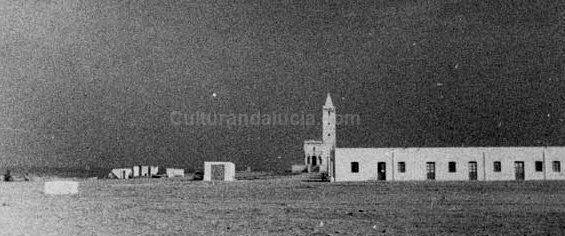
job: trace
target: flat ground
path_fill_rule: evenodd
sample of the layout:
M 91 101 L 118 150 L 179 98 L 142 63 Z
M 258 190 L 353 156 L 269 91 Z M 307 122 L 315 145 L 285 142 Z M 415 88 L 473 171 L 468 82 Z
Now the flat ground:
M 43 182 L 0 182 L 0 224 L 1 234 L 54 234 L 77 235 L 107 234 L 111 235 L 156 234 L 174 234 L 281 235 L 305 235 L 316 234 L 325 235 L 434 234 L 513 234 L 542 234 L 565 235 L 565 182 L 380 182 L 358 183 L 327 183 L 301 182 L 295 177 L 281 177 L 272 179 L 244 180 L 233 182 L 212 183 L 179 179 L 91 180 L 81 180 L 80 194 L 69 196 L 47 196 L 42 193 Z

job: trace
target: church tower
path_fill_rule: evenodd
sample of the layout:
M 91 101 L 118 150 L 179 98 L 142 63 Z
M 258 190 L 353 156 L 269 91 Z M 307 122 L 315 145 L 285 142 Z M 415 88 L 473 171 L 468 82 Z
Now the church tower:
M 336 112 L 334 107 L 329 93 L 328 93 L 325 104 L 323 107 L 323 117 L 322 122 L 323 120 L 323 138 L 322 138 L 324 145 L 329 147 L 333 149 L 336 145 Z
M 336 111 L 331 99 L 330 94 L 328 93 L 325 104 L 323 107 L 323 114 L 322 118 L 323 126 L 322 136 L 323 148 L 323 163 L 320 163 L 320 172 L 326 172 L 330 178 L 334 175 L 334 170 L 333 166 L 335 162 L 334 158 L 333 160 L 336 144 Z

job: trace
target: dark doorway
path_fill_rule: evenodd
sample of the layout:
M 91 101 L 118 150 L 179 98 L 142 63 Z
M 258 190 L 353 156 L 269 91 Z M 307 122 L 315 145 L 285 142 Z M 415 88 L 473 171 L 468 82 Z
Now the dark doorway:
M 435 180 L 435 162 L 426 162 L 426 166 L 427 178 L 429 180 Z
M 312 166 L 316 166 L 317 164 L 317 157 L 316 156 L 312 156 L 312 163 L 311 161 L 312 165 Z
M 517 161 L 514 163 L 515 171 L 515 176 L 516 180 L 525 180 L 524 164 L 525 163 L 521 161 Z
M 224 180 L 224 173 L 225 173 L 224 169 L 225 169 L 224 165 L 211 165 L 211 175 L 212 173 L 211 179 L 214 180 Z
M 384 162 L 378 162 L 378 180 L 386 180 L 386 163 Z
M 477 162 L 471 161 L 473 162 L 469 162 L 469 180 L 477 180 L 477 175 L 478 177 L 477 170 Z

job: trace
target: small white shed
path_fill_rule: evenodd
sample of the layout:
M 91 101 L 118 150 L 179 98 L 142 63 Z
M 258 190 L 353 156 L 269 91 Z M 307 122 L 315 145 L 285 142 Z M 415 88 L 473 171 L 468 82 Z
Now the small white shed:
M 204 181 L 234 181 L 235 179 L 235 164 L 230 162 L 205 162 L 204 165 Z

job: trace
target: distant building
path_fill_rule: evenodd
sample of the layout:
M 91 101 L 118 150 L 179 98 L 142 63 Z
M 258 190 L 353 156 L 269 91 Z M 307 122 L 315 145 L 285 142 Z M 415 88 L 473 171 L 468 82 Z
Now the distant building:
M 185 173 L 184 169 L 170 168 L 166 168 L 166 174 L 168 178 L 179 177 L 184 177 Z
M 466 180 L 486 181 L 507 180 L 565 180 L 565 172 L 562 165 L 565 161 L 565 147 L 455 147 L 431 148 L 335 148 L 335 117 L 335 109 L 328 94 L 324 108 L 323 141 L 305 141 L 304 145 L 305 157 L 305 163 L 309 171 L 317 170 L 328 174 L 330 181 L 370 181 L 374 180 L 383 181 L 437 180 L 459 181 Z
M 137 165 L 130 168 L 121 168 L 113 169 L 110 174 L 110 177 L 121 179 L 124 179 L 140 177 L 149 177 L 154 176 L 158 174 L 158 167 L 156 166 L 145 166 Z
M 128 179 L 132 177 L 133 176 L 133 172 L 132 168 L 115 168 L 117 169 L 112 169 L 111 174 L 110 172 L 109 177 L 113 178 L 122 179 Z
M 204 181 L 234 181 L 235 179 L 235 164 L 234 164 L 230 162 L 205 162 L 204 165 Z

